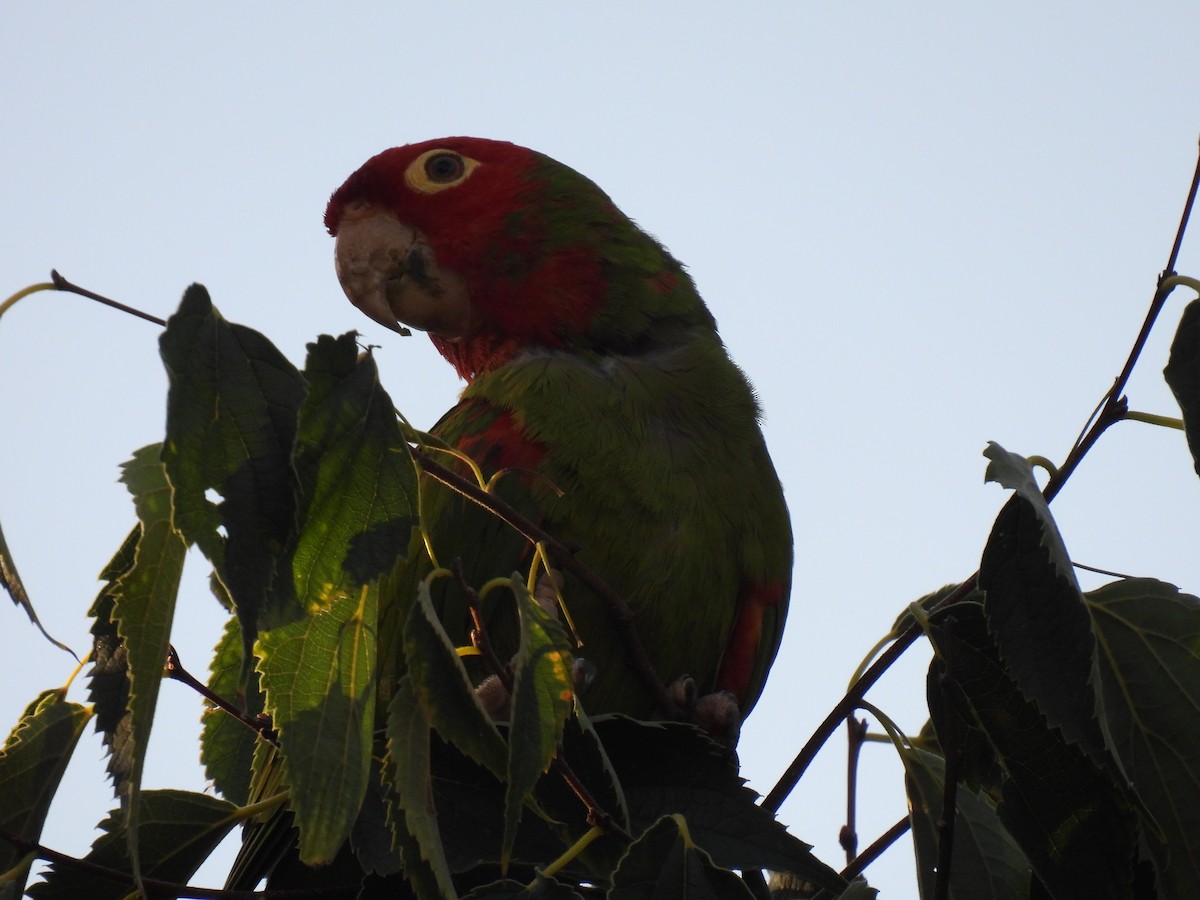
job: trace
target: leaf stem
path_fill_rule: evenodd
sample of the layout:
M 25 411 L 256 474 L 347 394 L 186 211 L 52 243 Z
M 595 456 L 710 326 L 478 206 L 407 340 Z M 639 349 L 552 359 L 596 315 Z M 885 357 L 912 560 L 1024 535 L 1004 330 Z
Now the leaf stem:
M 277 745 L 278 741 L 269 717 L 265 715 L 255 716 L 249 715 L 227 700 L 216 693 L 189 673 L 183 666 L 173 645 L 168 646 L 168 657 L 164 667 L 164 676 L 180 682 L 190 687 L 215 707 L 220 709 L 237 720 L 273 745 Z
M 165 320 L 151 314 L 103 296 L 72 283 L 59 274 L 56 270 L 51 270 L 51 281 L 54 288 L 61 291 L 74 293 L 132 315 L 162 326 L 167 325 Z

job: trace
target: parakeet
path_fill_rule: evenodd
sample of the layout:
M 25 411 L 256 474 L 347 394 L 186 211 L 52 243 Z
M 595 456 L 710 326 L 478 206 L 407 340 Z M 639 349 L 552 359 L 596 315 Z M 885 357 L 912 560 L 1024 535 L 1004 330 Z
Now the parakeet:
M 712 317 L 683 266 L 584 176 L 536 151 L 494 140 L 451 137 L 386 150 L 363 164 L 332 196 L 325 214 L 340 283 L 354 305 L 391 330 L 422 329 L 467 384 L 458 402 L 430 432 L 475 461 L 500 498 L 566 545 L 625 601 L 652 667 L 663 684 L 687 683 L 700 697 L 731 696 L 735 713 L 718 724 L 736 736 L 737 720 L 754 706 L 778 648 L 788 605 L 792 563 L 792 534 L 782 489 L 764 443 L 754 391 L 727 353 Z M 531 570 L 531 542 L 486 509 L 431 480 L 422 488 L 422 517 L 433 553 L 443 567 L 459 559 L 468 585 Z M 606 606 L 568 572 L 560 585 L 564 620 L 594 675 L 579 699 L 588 714 L 623 713 L 643 720 L 663 716 L 656 697 L 630 667 L 626 646 Z M 432 562 L 418 538 L 402 572 L 380 598 L 378 710 L 384 710 L 397 675 L 403 674 L 402 615 Z M 294 840 L 287 815 L 251 829 L 227 886 L 252 888 Z M 431 582 L 435 607 L 451 640 L 468 645 L 471 626 L 461 589 L 452 578 Z M 494 600 L 486 611 L 488 632 L 502 655 L 516 651 L 514 604 Z M 468 468 L 446 455 L 445 465 L 469 476 Z
M 497 493 L 566 544 L 625 600 L 657 674 L 665 684 L 690 675 L 700 695 L 730 691 L 744 716 L 755 703 L 777 650 L 789 599 L 793 541 L 782 489 L 764 444 L 755 394 L 719 338 L 714 320 L 682 265 L 583 175 L 540 153 L 501 141 L 454 137 L 388 149 L 366 162 L 333 194 L 326 212 L 340 282 L 351 301 L 367 315 L 394 331 L 406 325 L 423 331 L 467 383 L 459 402 L 431 431 L 477 461 L 487 478 L 504 469 Z M 425 516 L 439 562 L 461 558 L 471 583 L 529 568 L 531 544 L 478 506 L 440 487 L 428 492 Z M 647 718 L 658 714 L 654 699 L 631 671 L 608 612 L 588 589 L 568 577 L 562 593 L 582 656 L 595 666 L 596 677 L 582 698 L 586 710 Z M 447 583 L 441 603 L 450 635 L 466 642 L 467 616 Z

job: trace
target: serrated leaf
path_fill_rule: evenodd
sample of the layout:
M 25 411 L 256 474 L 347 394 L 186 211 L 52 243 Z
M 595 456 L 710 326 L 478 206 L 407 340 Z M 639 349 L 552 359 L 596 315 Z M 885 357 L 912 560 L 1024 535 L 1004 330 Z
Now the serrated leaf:
M 435 733 L 431 748 L 433 789 L 440 820 L 449 825 L 442 830 L 442 839 L 451 872 L 463 872 L 483 864 L 495 865 L 499 862 L 503 835 L 506 790 L 504 784 L 481 765 L 465 756 L 457 747 L 444 741 Z M 558 857 L 569 845 L 560 834 L 556 834 L 543 815 L 524 816 L 512 856 L 514 861 L 536 866 Z M 582 819 L 585 811 L 573 794 L 571 812 Z M 591 875 L 591 868 L 584 866 L 583 871 Z
M 89 672 L 89 698 L 94 706 L 97 730 L 103 734 L 105 744 L 109 749 L 108 771 L 113 781 L 114 789 L 119 792 L 133 770 L 133 747 L 129 707 L 129 681 L 126 649 L 118 633 L 113 615 L 116 599 L 116 585 L 120 578 L 132 570 L 143 528 L 137 524 L 99 576 L 105 583 L 88 614 L 94 619 L 91 629 L 93 639 L 92 666 Z
M 992 529 L 981 560 L 977 586 L 983 593 L 988 625 L 1008 674 L 1054 725 L 1103 765 L 1116 765 L 1110 754 L 1111 742 L 1104 730 L 1095 644 L 1090 617 L 1063 542 L 1026 462 L 993 444 L 989 446 L 989 474 L 1017 492 L 1002 509 Z
M 296 596 L 303 608 L 320 607 L 342 590 L 373 582 L 391 569 L 397 559 L 406 552 L 416 516 L 416 475 L 390 399 L 380 384 L 372 355 L 358 355 L 354 332 L 335 338 L 324 335 L 310 345 L 304 374 L 310 389 L 300 412 L 300 428 L 296 453 L 296 467 L 301 486 L 303 527 L 299 530 L 291 557 Z
M 1145 841 L 1157 866 L 1160 897 L 1200 897 L 1200 600 L 1170 585 L 1150 579 L 1130 579 L 1110 584 L 1086 595 L 1096 626 L 1110 727 L 1118 752 L 1143 804 L 1154 819 L 1144 826 Z
M 133 459 L 124 465 L 121 478 L 132 494 L 141 529 L 132 567 L 120 575 L 112 589 L 113 601 L 112 617 L 125 650 L 129 684 L 128 717 L 132 762 L 127 779 L 116 784 L 128 817 L 128 834 L 134 842 L 140 832 L 136 819 L 141 805 L 135 801 L 140 790 L 141 775 L 169 647 L 170 634 L 186 551 L 185 541 L 172 525 L 172 493 L 159 458 L 159 445 L 151 445 L 135 452 Z M 130 847 L 135 875 L 139 872 L 137 846 Z
M 949 891 L 951 900 L 1025 900 L 1029 897 L 1032 869 L 1027 859 L 1000 821 L 994 805 L 963 784 L 956 791 L 956 816 Z M 905 779 L 917 866 L 918 886 L 922 900 L 933 898 L 939 843 L 938 824 L 942 818 L 945 781 L 944 762 L 940 757 L 917 748 L 905 747 L 900 754 L 905 770 Z
M 1188 445 L 1192 455 L 1196 472 L 1200 475 L 1200 300 L 1193 300 L 1186 305 L 1171 346 L 1169 361 L 1164 370 L 1164 376 L 1181 408 Z
M 787 832 L 768 810 L 757 804 L 758 795 L 745 784 L 728 749 L 694 726 L 682 723 L 650 723 L 614 715 L 597 717 L 592 721 L 618 776 L 628 804 L 632 829 L 645 829 L 665 814 L 683 814 L 696 841 L 721 865 L 739 869 L 756 868 L 792 872 L 835 893 L 846 887 L 841 875 L 812 855 L 810 846 Z
M 0 830 L 32 842 L 39 841 L 49 806 L 55 797 L 60 781 L 84 727 L 91 718 L 91 712 L 79 704 L 65 701 L 61 690 L 47 690 L 28 705 L 0 751 Z M 21 876 L 0 884 L 0 899 L 15 900 L 22 895 L 29 870 L 27 864 Z M 0 840 L 0 872 L 8 872 L 16 866 L 20 858 L 14 847 L 6 841 Z
M 614 874 L 613 885 L 607 895 L 610 900 L 752 900 L 753 896 L 743 881 L 731 871 L 717 867 L 707 853 L 692 841 L 684 816 L 670 815 L 662 818 L 643 833 L 629 848 Z
M 249 803 L 252 761 L 257 741 L 256 734 L 244 724 L 223 710 L 206 703 L 202 714 L 201 759 L 207 777 L 224 798 L 240 805 Z M 263 697 L 258 688 L 258 673 L 252 671 L 245 695 L 239 693 L 244 670 L 242 634 L 237 617 L 230 617 L 216 646 L 209 667 L 208 687 L 217 695 L 231 702 L 248 715 L 257 716 L 263 711 Z
M 404 867 L 401 855 L 394 839 L 389 799 L 384 781 L 385 761 L 376 754 L 372 758 L 370 779 L 362 807 L 351 834 L 351 848 L 355 858 L 364 872 L 384 877 L 401 872 Z
M 520 632 L 519 649 L 514 661 L 514 679 L 509 740 L 505 834 L 501 862 L 506 865 L 514 843 L 524 804 L 542 774 L 548 769 L 560 743 L 565 723 L 572 710 L 574 700 L 570 645 L 557 617 L 543 608 L 528 591 L 523 580 L 514 575 L 510 584 L 517 601 Z
M 417 882 L 418 896 L 430 900 L 455 896 L 455 889 L 442 842 L 437 813 L 434 803 L 430 765 L 431 726 L 425 717 L 408 677 L 404 677 L 396 684 L 396 691 L 389 704 L 386 730 L 388 746 L 387 765 L 388 778 L 399 802 L 394 812 L 401 812 L 404 830 L 413 838 L 420 856 L 420 862 L 412 858 L 411 853 L 405 857 L 408 868 L 425 867 L 433 877 L 437 892 L 431 897 L 421 889 L 421 881 Z
M 428 584 L 422 581 L 417 588 L 417 602 L 412 605 L 404 627 L 404 651 L 413 689 L 427 719 L 440 735 L 486 767 L 500 780 L 506 777 L 508 748 L 490 717 L 479 702 L 470 679 L 433 608 Z
M 53 638 L 45 629 L 38 617 L 25 587 L 20 577 L 14 560 L 4 537 L 3 531 L 0 527 L 0 586 L 6 590 L 15 604 L 23 609 L 31 622 L 51 644 L 75 656 L 74 652 L 69 647 Z
M 202 794 L 172 790 L 149 790 L 141 793 L 140 799 L 138 844 L 143 877 L 161 882 L 186 884 L 199 866 L 209 857 L 235 824 L 236 808 L 225 801 Z M 70 866 L 52 864 L 43 881 L 30 887 L 29 894 L 38 900 L 73 900 L 85 897 L 89 900 L 120 900 L 130 895 L 133 880 L 117 881 Z M 129 842 L 122 813 L 112 812 L 99 826 L 104 833 L 95 841 L 84 861 L 118 872 L 131 873 Z
M 291 806 L 300 835 L 300 859 L 311 866 L 329 862 L 347 839 L 362 803 L 369 776 L 375 703 L 376 630 L 378 587 L 366 586 L 353 594 L 339 598 L 327 609 L 284 626 L 260 633 L 258 644 L 258 669 L 266 695 L 266 709 L 279 736 L 286 783 L 292 788 Z
M 175 524 L 191 544 L 195 543 L 211 561 L 236 604 L 249 646 L 260 627 L 271 627 L 293 619 L 299 612 L 288 578 L 274 585 L 277 563 L 296 525 L 297 487 L 292 461 L 298 427 L 298 412 L 305 395 L 305 383 L 297 371 L 262 333 L 225 321 L 213 307 L 204 287 L 192 284 L 160 338 L 160 350 L 169 378 L 166 437 L 162 457 L 175 493 Z M 205 494 L 212 489 L 224 498 L 218 507 Z
M 928 674 L 931 685 L 939 685 L 992 744 L 1003 773 L 999 817 L 1054 897 L 1125 898 L 1132 896 L 1136 856 L 1136 818 L 1112 772 L 1096 764 L 1077 743 L 1067 741 L 1057 729 L 1050 728 L 1038 708 L 1026 698 L 1004 669 L 987 630 L 982 607 L 973 603 L 961 603 L 934 616 L 926 632 L 938 652 Z

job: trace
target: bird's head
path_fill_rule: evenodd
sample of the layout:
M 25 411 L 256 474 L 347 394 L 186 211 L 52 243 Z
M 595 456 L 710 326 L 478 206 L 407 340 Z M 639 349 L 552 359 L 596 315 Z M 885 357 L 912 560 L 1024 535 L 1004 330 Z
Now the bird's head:
M 331 196 L 324 222 L 336 241 L 336 274 L 350 300 L 369 317 L 396 331 L 405 325 L 428 332 L 436 346 L 468 381 L 531 347 L 604 350 L 608 342 L 631 340 L 655 318 L 655 309 L 680 305 L 659 300 L 680 292 L 692 295 L 684 305 L 703 309 L 680 265 L 622 214 L 598 186 L 572 169 L 534 151 L 508 143 L 477 138 L 451 137 L 389 149 L 370 159 Z

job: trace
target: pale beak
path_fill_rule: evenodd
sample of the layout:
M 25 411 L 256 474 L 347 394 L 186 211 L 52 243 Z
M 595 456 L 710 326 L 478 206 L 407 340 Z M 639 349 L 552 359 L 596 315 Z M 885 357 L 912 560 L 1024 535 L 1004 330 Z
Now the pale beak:
M 406 334 L 405 324 L 452 340 L 463 336 L 470 327 L 471 307 L 465 281 L 455 273 L 440 268 L 432 250 L 420 233 L 379 206 L 349 208 L 339 225 L 335 247 L 335 264 L 338 279 L 350 301 L 369 317 L 392 330 Z

